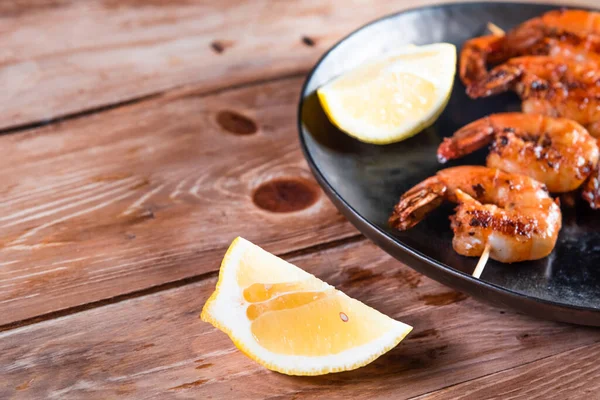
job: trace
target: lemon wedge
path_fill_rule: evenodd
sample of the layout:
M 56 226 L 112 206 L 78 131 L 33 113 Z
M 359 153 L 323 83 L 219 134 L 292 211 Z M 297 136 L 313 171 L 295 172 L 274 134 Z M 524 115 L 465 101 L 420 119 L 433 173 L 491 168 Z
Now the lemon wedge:
M 317 94 L 326 113 L 331 122 L 343 131 L 361 141 L 376 144 L 386 144 L 407 139 L 434 123 L 446 106 L 451 94 L 456 70 L 456 47 L 446 42 L 422 46 L 406 46 L 394 53 L 360 66 L 336 78 L 318 89 Z
M 244 239 L 237 237 L 231 244 L 222 262 L 216 289 L 203 308 L 201 318 L 227 334 L 242 352 L 268 369 L 291 375 L 317 375 L 354 369 L 366 365 L 394 347 L 412 330 L 412 326 L 396 321 L 335 289 L 331 286 L 299 268 L 273 255 Z

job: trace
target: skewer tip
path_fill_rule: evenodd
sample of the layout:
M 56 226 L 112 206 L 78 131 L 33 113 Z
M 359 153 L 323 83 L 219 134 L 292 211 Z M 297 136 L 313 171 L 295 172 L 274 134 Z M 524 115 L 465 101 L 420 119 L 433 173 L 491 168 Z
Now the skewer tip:
M 487 28 L 493 35 L 497 36 L 501 36 L 505 35 L 505 31 L 504 30 L 493 23 L 492 22 L 488 22 L 487 24 Z
M 478 279 L 479 279 L 486 265 L 489 258 L 489 254 L 491 249 L 491 244 L 487 243 L 474 270 L 472 274 L 472 276 Z

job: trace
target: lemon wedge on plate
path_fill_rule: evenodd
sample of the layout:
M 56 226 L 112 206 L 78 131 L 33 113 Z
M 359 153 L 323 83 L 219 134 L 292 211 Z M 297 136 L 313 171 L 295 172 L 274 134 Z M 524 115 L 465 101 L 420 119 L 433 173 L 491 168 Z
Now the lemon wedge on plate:
M 412 136 L 434 123 L 446 106 L 451 94 L 456 70 L 456 47 L 446 42 L 421 46 L 406 46 L 392 54 L 377 59 L 343 74 L 318 89 L 317 94 L 326 113 L 331 122 L 343 131 L 361 141 L 376 144 L 386 144 L 403 140 Z
M 268 369 L 291 375 L 317 375 L 354 369 L 366 365 L 398 344 L 413 329 L 409 325 L 396 321 L 339 291 L 305 271 L 273 255 L 244 239 L 237 237 L 230 246 L 222 262 L 216 289 L 203 308 L 201 318 L 227 334 L 242 352 Z

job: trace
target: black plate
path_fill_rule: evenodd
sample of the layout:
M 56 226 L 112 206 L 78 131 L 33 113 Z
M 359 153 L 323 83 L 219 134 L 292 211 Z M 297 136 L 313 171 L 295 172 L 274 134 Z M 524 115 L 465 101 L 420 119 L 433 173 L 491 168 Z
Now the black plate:
M 470 100 L 465 94 L 464 87 L 457 78 L 449 105 L 435 124 L 415 137 L 400 143 L 384 146 L 368 145 L 353 139 L 338 130 L 328 121 L 315 95 L 315 90 L 330 79 L 386 51 L 411 42 L 418 45 L 437 42 L 451 42 L 459 48 L 469 38 L 484 34 L 488 20 L 505 29 L 557 7 L 553 6 L 513 3 L 464 3 L 414 9 L 377 20 L 356 31 L 334 46 L 317 64 L 307 79 L 302 92 L 299 110 L 300 141 L 307 160 L 321 186 L 341 212 L 365 235 L 390 254 L 423 274 L 459 290 L 495 303 L 544 318 L 600 327 L 600 211 L 594 213 L 581 200 L 571 208 L 563 208 L 563 228 L 553 253 L 547 259 L 507 265 L 490 260 L 480 280 L 469 276 L 478 260 L 458 255 L 452 248 L 448 216 L 453 211 L 451 206 L 442 207 L 410 231 L 398 232 L 388 227 L 387 220 L 395 203 L 403 192 L 441 168 L 436 159 L 436 151 L 441 139 L 469 122 L 494 112 L 520 110 L 520 101 L 515 95 L 509 94 L 478 100 Z M 484 164 L 485 150 L 452 164 Z

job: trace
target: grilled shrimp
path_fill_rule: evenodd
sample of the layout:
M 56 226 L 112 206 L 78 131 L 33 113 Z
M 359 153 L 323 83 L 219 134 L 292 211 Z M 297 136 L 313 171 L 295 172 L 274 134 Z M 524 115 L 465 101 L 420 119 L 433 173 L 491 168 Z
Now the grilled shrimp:
M 460 62 L 460 76 L 464 84 L 468 86 L 481 79 L 487 74 L 487 65 L 504 62 L 513 57 L 528 55 L 566 56 L 577 61 L 590 60 L 598 60 L 599 55 L 593 53 L 600 53 L 600 13 L 580 10 L 555 10 L 546 13 L 539 17 L 528 20 L 502 36 L 492 35 L 473 38 L 465 43 L 461 51 Z
M 503 36 L 491 35 L 474 38 L 466 42 L 461 52 L 459 72 L 462 82 L 468 87 L 475 84 L 485 78 L 489 72 L 488 65 L 496 65 L 513 57 L 528 56 L 544 56 L 559 57 L 573 61 L 595 66 L 600 66 L 600 35 L 589 38 L 572 37 L 568 40 L 562 40 L 555 38 L 546 38 L 526 49 L 509 51 L 502 49 L 505 40 Z M 513 54 L 507 57 L 506 54 Z
M 561 225 L 561 212 L 559 207 L 549 195 L 545 185 L 527 176 L 508 173 L 497 169 L 478 166 L 461 166 L 441 170 L 435 175 L 423 181 L 405 193 L 395 207 L 389 222 L 392 226 L 400 230 L 406 230 L 417 224 L 429 212 L 446 200 L 457 203 L 456 214 L 450 217 L 454 234 L 453 247 L 459 254 L 467 256 L 480 256 L 487 243 L 490 247 L 490 258 L 506 263 L 539 259 L 547 256 L 554 248 Z
M 459 66 L 459 74 L 463 84 L 468 87 L 473 84 L 484 79 L 488 72 L 487 68 L 491 54 L 495 54 L 499 53 L 503 50 L 505 37 L 496 35 L 488 35 L 471 39 L 465 42 L 461 51 Z
M 600 70 L 588 64 L 575 62 L 559 57 L 530 56 L 514 58 L 495 68 L 482 80 L 468 87 L 467 92 L 472 98 L 485 97 L 513 89 L 523 100 L 522 110 L 526 113 L 533 113 L 572 119 L 578 122 L 588 129 L 592 136 L 600 136 Z
M 545 184 L 551 192 L 559 193 L 572 191 L 580 187 L 596 167 L 600 155 L 596 139 L 591 136 L 584 127 L 572 120 L 520 113 L 503 113 L 488 116 L 473 122 L 460 129 L 450 138 L 445 138 L 438 150 L 438 160 L 443 163 L 449 160 L 461 157 L 491 143 L 490 152 L 487 158 L 487 166 L 511 173 L 527 175 Z
M 600 35 L 600 13 L 581 10 L 563 10 L 553 10 L 545 13 L 540 16 L 526 21 L 510 31 L 507 35 L 507 39 L 511 44 L 511 48 L 527 48 L 543 39 L 547 37 L 554 37 L 563 40 L 569 36 L 573 35 L 583 38 L 595 35 Z

